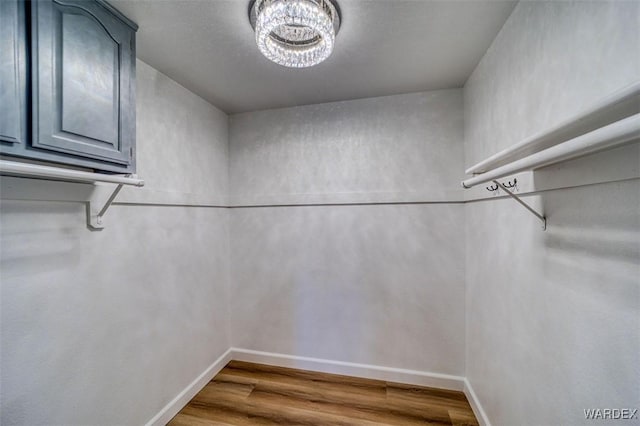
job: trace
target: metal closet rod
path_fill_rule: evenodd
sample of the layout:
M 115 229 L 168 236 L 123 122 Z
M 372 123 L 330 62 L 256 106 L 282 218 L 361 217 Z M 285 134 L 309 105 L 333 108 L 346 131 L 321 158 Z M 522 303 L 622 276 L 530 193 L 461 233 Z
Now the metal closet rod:
M 22 176 L 62 180 L 78 182 L 100 182 L 113 183 L 123 185 L 128 185 L 141 187 L 144 186 L 144 180 L 138 178 L 134 175 L 113 175 L 80 171 L 55 167 L 10 161 L 4 160 L 0 160 L 0 173 L 18 176 Z
M 550 165 L 599 151 L 616 147 L 624 144 L 640 137 L 640 113 L 638 113 L 608 125 L 518 160 L 462 181 L 462 186 L 467 189 L 476 185 L 518 173 L 531 170 Z

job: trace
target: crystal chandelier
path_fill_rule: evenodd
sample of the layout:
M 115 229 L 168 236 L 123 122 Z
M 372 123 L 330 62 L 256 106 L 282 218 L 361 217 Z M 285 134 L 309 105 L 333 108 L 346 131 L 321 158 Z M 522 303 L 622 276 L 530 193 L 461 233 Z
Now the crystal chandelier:
M 257 45 L 264 56 L 274 62 L 287 67 L 300 68 L 309 67 L 320 63 L 329 57 L 333 49 L 335 38 L 340 26 L 340 19 L 338 5 L 332 0 L 254 0 L 250 3 L 249 14 L 250 21 L 255 31 Z

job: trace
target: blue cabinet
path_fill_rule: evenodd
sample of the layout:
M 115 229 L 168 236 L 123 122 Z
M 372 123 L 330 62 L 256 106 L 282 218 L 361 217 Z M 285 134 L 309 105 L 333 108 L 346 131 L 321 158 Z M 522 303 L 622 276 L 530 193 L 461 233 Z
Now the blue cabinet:
M 35 159 L 86 167 L 103 171 L 130 173 L 135 171 L 135 33 L 137 26 L 108 4 L 97 0 L 41 0 L 29 2 L 10 0 L 19 9 L 23 8 L 30 17 L 28 56 L 30 63 L 28 99 L 30 103 L 30 132 L 27 143 L 2 144 L 2 153 Z M 3 103 L 2 114 L 11 115 Z M 2 20 L 9 19 L 3 12 Z
M 25 4 L 16 0 L 0 0 L 0 145 L 2 152 L 9 151 L 23 151 L 28 140 L 28 109 L 27 74 L 26 15 Z

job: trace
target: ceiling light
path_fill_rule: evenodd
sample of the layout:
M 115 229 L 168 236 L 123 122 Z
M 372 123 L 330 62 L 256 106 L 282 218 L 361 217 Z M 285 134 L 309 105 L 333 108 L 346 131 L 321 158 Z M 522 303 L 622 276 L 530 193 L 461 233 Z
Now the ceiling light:
M 329 57 L 333 49 L 335 38 L 340 26 L 340 19 L 338 5 L 332 0 L 252 0 L 249 11 L 250 22 L 255 31 L 257 44 L 263 55 L 272 61 L 287 67 L 300 68 L 309 67 L 320 63 Z

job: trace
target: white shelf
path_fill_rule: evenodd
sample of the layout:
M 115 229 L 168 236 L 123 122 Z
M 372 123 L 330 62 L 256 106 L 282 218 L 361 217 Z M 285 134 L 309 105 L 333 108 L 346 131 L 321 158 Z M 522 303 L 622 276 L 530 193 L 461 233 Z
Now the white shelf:
M 106 212 L 124 185 L 140 187 L 144 186 L 144 180 L 138 178 L 134 175 L 114 175 L 88 172 L 68 169 L 57 167 L 3 160 L 0 160 L 0 174 L 10 176 L 33 178 L 42 179 L 52 181 L 61 181 L 85 183 L 94 183 L 98 182 L 107 183 L 112 183 L 117 185 L 111 194 L 105 202 L 99 202 L 93 198 L 88 201 L 87 218 L 87 224 L 90 230 L 99 230 L 104 228 L 103 221 L 103 217 Z
M 637 141 L 640 137 L 640 113 L 638 113 L 598 129 L 525 157 L 477 175 L 462 182 L 463 188 L 470 188 L 476 185 L 525 171 L 532 170 L 607 149 L 611 149 L 630 142 Z
M 465 173 L 470 175 L 484 173 L 541 151 L 563 142 L 593 131 L 629 116 L 640 113 L 640 80 L 617 91 L 593 104 L 574 116 L 549 129 L 534 135 L 514 145 L 491 156 L 467 169 Z
M 478 163 L 466 170 L 466 173 L 475 175 L 463 181 L 461 186 L 468 188 L 490 181 L 527 209 L 541 221 L 543 229 L 546 229 L 546 217 L 529 206 L 503 184 L 498 179 L 525 171 L 529 171 L 597 152 L 609 149 L 640 140 L 640 80 L 600 100 L 576 115 L 552 128 L 528 138 Z
M 116 175 L 86 172 L 56 167 L 11 161 L 4 160 L 0 160 L 0 174 L 22 177 L 30 177 L 41 178 L 51 180 L 62 180 L 76 182 L 83 182 L 87 183 L 100 182 L 111 183 L 141 187 L 144 186 L 144 180 L 139 179 L 134 175 Z

